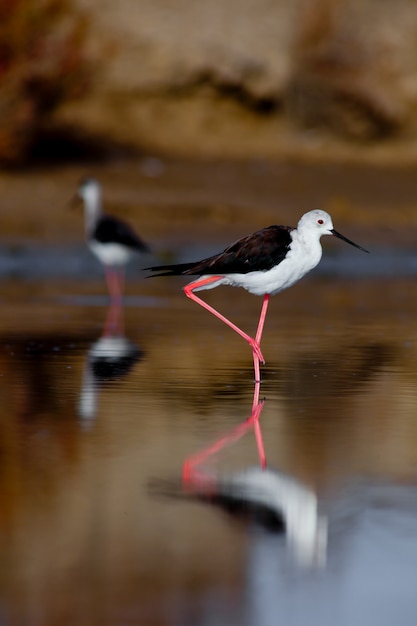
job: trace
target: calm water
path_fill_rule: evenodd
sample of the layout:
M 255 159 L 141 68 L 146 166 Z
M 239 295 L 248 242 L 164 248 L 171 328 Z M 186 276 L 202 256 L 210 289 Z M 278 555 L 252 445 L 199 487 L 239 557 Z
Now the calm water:
M 106 316 L 112 315 L 101 276 L 75 283 L 69 279 L 3 280 L 0 316 L 1 455 L 0 460 L 1 624 L 82 625 L 103 624 L 267 626 L 276 624 L 414 626 L 417 618 L 417 294 L 414 278 L 340 278 L 316 274 L 271 301 L 262 347 L 267 360 L 260 393 L 259 424 L 251 418 L 254 389 L 250 351 L 241 339 L 182 295 L 180 279 L 131 280 L 117 333 L 103 338 Z M 244 292 L 225 288 L 206 294 L 207 299 L 247 330 L 255 327 L 261 300 Z M 257 446 L 263 438 L 267 466 L 262 470 Z
M 262 346 L 267 361 L 260 390 L 255 387 L 249 347 L 229 329 L 183 296 L 181 278 L 142 280 L 138 267 L 131 268 L 123 311 L 110 308 L 101 268 L 85 248 L 81 215 L 63 210 L 80 176 L 87 174 L 82 167 L 0 175 L 2 198 L 2 238 L 0 248 L 0 499 L 0 624 L 23 626 L 277 626 L 414 626 L 417 622 L 417 338 L 416 173 L 333 165 L 311 167 L 293 164 L 177 164 L 146 159 L 140 164 L 102 166 L 100 172 L 111 209 L 133 221 L 163 261 L 195 259 L 269 222 L 292 223 L 304 211 L 319 205 L 333 212 L 336 228 L 373 252 L 369 255 L 324 237 L 324 260 L 313 274 L 271 301 Z M 220 288 L 203 296 L 250 333 L 255 329 L 262 300 L 241 290 Z

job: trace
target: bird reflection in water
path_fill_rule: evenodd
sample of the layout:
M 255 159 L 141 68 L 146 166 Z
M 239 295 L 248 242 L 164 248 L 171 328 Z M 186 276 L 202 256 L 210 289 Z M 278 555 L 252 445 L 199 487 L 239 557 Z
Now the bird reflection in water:
M 310 567 L 323 566 L 325 562 L 327 543 L 327 525 L 326 518 L 319 514 L 318 500 L 315 492 L 293 478 L 281 472 L 267 467 L 266 459 L 260 423 L 260 416 L 264 406 L 264 401 L 259 401 L 259 388 L 255 385 L 254 401 L 250 417 L 207 448 L 187 458 L 183 465 L 182 486 L 184 495 L 194 498 L 221 509 L 236 517 L 252 521 L 271 533 L 285 533 L 286 541 L 291 555 L 300 567 Z M 260 466 L 251 466 L 241 471 L 221 474 L 213 470 L 213 458 L 223 449 L 234 444 L 253 428 L 256 441 Z
M 111 301 L 102 333 L 98 340 L 93 343 L 87 353 L 84 368 L 78 410 L 79 416 L 84 420 L 90 420 L 94 418 L 97 412 L 98 394 L 100 388 L 127 375 L 135 364 L 143 357 L 143 353 L 137 345 L 127 339 L 124 334 L 123 309 L 120 301 Z

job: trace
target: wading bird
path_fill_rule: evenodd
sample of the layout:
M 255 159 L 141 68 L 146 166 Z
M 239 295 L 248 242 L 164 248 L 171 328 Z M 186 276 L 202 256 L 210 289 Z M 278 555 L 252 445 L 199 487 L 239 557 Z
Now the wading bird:
M 368 251 L 342 235 L 334 229 L 331 217 L 327 212 L 317 209 L 304 214 L 299 221 L 297 227 L 274 225 L 267 227 L 241 239 L 226 248 L 223 252 L 196 262 L 149 267 L 144 269 L 159 273 L 154 276 L 181 275 L 196 275 L 200 277 L 185 286 L 184 291 L 187 296 L 216 316 L 246 340 L 252 348 L 256 381 L 260 381 L 260 362 L 265 363 L 260 344 L 270 296 L 275 294 L 293 285 L 318 264 L 322 255 L 320 239 L 322 235 L 333 235 L 363 251 Z M 253 294 L 263 296 L 263 303 L 255 337 L 250 336 L 194 293 L 201 290 L 212 289 L 221 285 L 241 287 Z
M 111 298 L 120 302 L 123 294 L 124 274 L 125 265 L 138 253 L 150 253 L 149 246 L 138 236 L 130 225 L 122 219 L 103 213 L 102 206 L 102 196 L 100 183 L 91 177 L 80 182 L 77 195 L 84 203 L 85 225 L 87 242 L 90 249 L 98 258 L 104 266 L 107 283 Z

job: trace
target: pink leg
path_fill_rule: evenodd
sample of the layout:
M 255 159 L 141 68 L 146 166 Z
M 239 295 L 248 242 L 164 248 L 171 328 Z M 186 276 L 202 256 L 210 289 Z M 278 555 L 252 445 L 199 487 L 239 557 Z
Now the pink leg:
M 121 301 L 117 300 L 111 300 L 104 327 L 103 331 L 102 336 L 124 336 L 123 320 L 122 313 L 123 313 Z
M 120 300 L 121 298 L 122 300 L 124 291 L 125 283 L 125 269 L 124 267 L 120 267 L 117 272 L 118 276 L 119 284 Z
M 184 288 L 185 295 L 207 310 L 230 327 L 248 342 L 252 349 L 254 356 L 254 364 L 255 362 L 255 356 L 258 363 L 258 376 L 257 380 L 259 380 L 259 361 L 265 364 L 265 361 L 258 342 L 243 331 L 226 317 L 219 313 L 219 312 L 193 293 L 193 290 L 197 288 L 218 280 L 221 276 L 213 276 L 208 278 L 188 284 Z M 263 319 L 262 321 L 261 334 L 264 321 Z
M 254 389 L 254 393 L 252 405 L 252 413 L 254 412 L 259 403 L 260 385 L 260 381 L 256 381 L 255 384 Z
M 255 383 L 260 383 L 261 379 L 260 374 L 260 361 L 257 355 L 253 352 L 254 372 L 254 377 Z
M 266 316 L 270 296 L 269 294 L 265 294 L 259 319 L 258 326 L 255 338 L 255 342 L 260 349 L 260 343 L 261 339 Z M 261 381 L 260 374 L 260 361 L 258 356 L 254 350 L 253 354 L 255 377 L 255 382 Z
M 111 299 L 117 301 L 121 303 L 123 291 L 124 281 L 124 272 L 123 268 L 118 270 L 108 266 L 106 266 L 105 269 L 106 279 Z
M 263 329 L 269 302 L 270 294 L 265 294 L 263 302 L 260 316 L 257 330 L 255 340 L 258 345 L 260 345 Z

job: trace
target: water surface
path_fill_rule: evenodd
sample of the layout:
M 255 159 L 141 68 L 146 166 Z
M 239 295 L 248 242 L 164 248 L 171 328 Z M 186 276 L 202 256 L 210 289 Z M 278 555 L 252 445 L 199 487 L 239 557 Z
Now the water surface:
M 262 346 L 267 361 L 260 390 L 255 389 L 250 348 L 232 331 L 182 295 L 182 278 L 144 280 L 138 265 L 130 267 L 123 311 L 110 307 L 101 268 L 84 247 L 81 215 L 69 215 L 63 208 L 82 169 L 3 176 L 3 236 L 0 248 L 0 422 L 1 434 L 0 475 L 1 623 L 52 626 L 105 624 L 266 626 L 274 624 L 415 626 L 417 613 L 417 294 L 411 197 L 415 187 L 415 172 L 354 171 L 336 166 L 327 168 L 263 164 L 222 166 L 215 163 L 181 168 L 160 162 L 156 178 L 137 166 L 103 168 L 110 201 L 127 219 L 138 218 L 132 203 L 141 203 L 141 234 L 153 243 L 155 258 L 187 260 L 208 254 L 249 231 L 275 221 L 291 223 L 312 206 L 334 207 L 335 228 L 372 251 L 369 256 L 324 237 L 325 256 L 318 269 L 293 288 L 271 299 Z M 254 331 L 262 300 L 240 290 L 221 287 L 203 296 L 248 332 Z
M 266 518 L 255 514 L 243 491 L 233 492 L 235 478 L 260 466 L 252 424 L 233 439 L 232 433 L 251 416 L 254 386 L 250 351 L 241 339 L 182 295 L 180 279 L 131 282 L 123 314 L 124 335 L 102 342 L 103 327 L 109 311 L 103 281 L 2 283 L 0 365 L 2 449 L 0 471 L 3 622 L 8 623 L 55 624 L 279 624 L 414 624 L 416 615 L 417 531 L 417 465 L 416 302 L 413 280 L 357 280 L 316 276 L 272 300 L 263 345 L 266 358 L 260 397 L 266 398 L 259 419 L 269 471 L 281 481 L 294 481 L 317 501 L 317 515 L 326 527 L 326 539 L 307 560 L 280 524 L 264 524 Z M 248 330 L 255 326 L 261 300 L 241 291 L 224 288 L 206 295 L 211 302 Z M 200 478 L 187 484 L 181 483 L 184 460 L 225 438 L 227 443 L 194 467 Z M 271 504 L 263 502 L 270 515 L 279 518 L 280 508 L 271 494 Z

